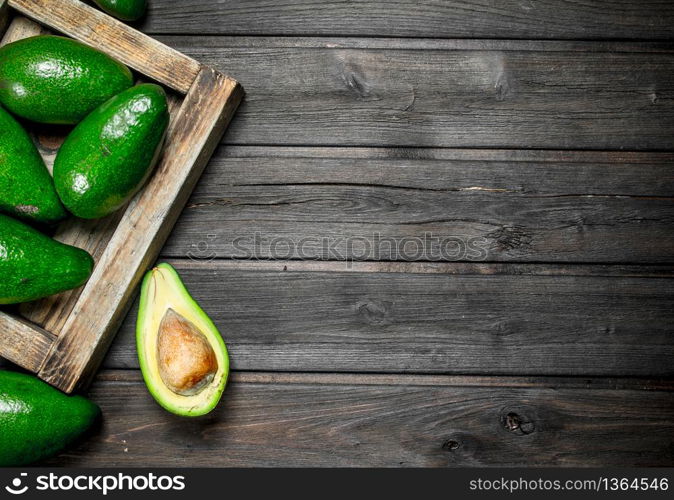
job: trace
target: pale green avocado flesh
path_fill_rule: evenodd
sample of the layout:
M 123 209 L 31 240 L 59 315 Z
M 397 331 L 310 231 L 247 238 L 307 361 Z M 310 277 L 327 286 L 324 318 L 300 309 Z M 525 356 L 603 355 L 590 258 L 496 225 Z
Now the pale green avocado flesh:
M 140 365 L 146 385 L 156 401 L 167 410 L 178 415 L 192 417 L 206 414 L 215 408 L 225 388 L 229 372 L 229 358 L 225 343 L 212 321 L 190 295 L 174 268 L 165 262 L 147 272 L 142 285 L 136 333 L 137 348 Z

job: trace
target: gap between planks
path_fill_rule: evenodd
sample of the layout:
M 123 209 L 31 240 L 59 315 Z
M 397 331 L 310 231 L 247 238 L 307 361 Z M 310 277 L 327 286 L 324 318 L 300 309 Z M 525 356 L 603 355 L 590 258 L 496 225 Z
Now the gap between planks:
M 536 377 L 506 376 L 438 375 L 404 374 L 337 373 L 285 372 L 273 372 L 239 371 L 230 373 L 229 383 L 258 384 L 309 385 L 404 386 L 463 387 L 502 387 L 571 389 L 622 390 L 647 390 L 674 391 L 674 380 L 643 379 L 637 378 L 577 377 L 565 377 L 543 376 Z M 109 369 L 98 372 L 97 381 L 119 383 L 139 383 L 144 381 L 140 370 L 134 369 L 128 370 Z
M 610 150 L 575 150 L 539 149 L 463 148 L 370 146 L 365 147 L 338 145 L 333 146 L 261 145 L 228 144 L 221 145 L 214 158 L 262 158 L 353 159 L 383 160 L 478 161 L 496 161 L 525 163 L 529 162 L 604 163 L 609 165 L 619 162 L 634 164 L 660 162 L 674 162 L 674 152 Z
M 156 35 L 157 39 L 168 45 L 179 43 L 201 48 L 217 47 L 230 48 L 291 48 L 324 49 L 415 50 L 432 51 L 495 51 L 508 52 L 512 51 L 525 52 L 592 52 L 635 53 L 674 52 L 674 41 L 642 41 L 544 40 L 512 39 L 413 38 L 379 37 L 299 36 L 272 36 L 262 35 L 258 36 L 198 35 L 194 34 L 174 35 Z
M 421 274 L 476 275 L 514 275 L 617 277 L 633 277 L 674 278 L 674 265 L 606 264 L 491 263 L 487 262 L 436 262 L 382 261 L 333 261 L 295 260 L 247 260 L 225 259 L 200 260 L 185 258 L 168 258 L 159 260 L 168 262 L 178 269 L 195 269 L 219 271 L 324 272 L 339 273 L 388 273 Z

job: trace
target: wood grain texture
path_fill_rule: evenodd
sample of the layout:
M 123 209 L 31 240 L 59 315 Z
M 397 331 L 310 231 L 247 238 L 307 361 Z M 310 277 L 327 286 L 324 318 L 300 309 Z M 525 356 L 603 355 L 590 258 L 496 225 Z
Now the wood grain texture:
M 102 252 L 92 275 L 76 302 L 39 374 L 41 378 L 67 392 L 73 391 L 77 385 L 86 383 L 102 359 L 125 313 L 136 286 L 147 268 L 156 257 L 180 212 L 238 105 L 242 92 L 236 82 L 208 68 L 202 70 L 187 96 L 177 116 L 170 126 L 164 153 L 155 173 L 147 185 L 129 204 L 115 231 Z
M 395 2 L 374 0 L 338 0 L 327 3 L 319 0 L 292 0 L 281 2 L 262 0 L 191 0 L 188 10 L 180 0 L 155 0 L 149 3 L 149 14 L 141 28 L 149 33 L 252 35 L 386 36 L 436 38 L 591 39 L 671 39 L 674 35 L 674 6 L 668 0 L 649 0 L 638 2 L 627 0 L 591 0 L 580 2 L 572 0 L 460 0 L 432 1 L 399 0 Z
M 457 275 L 476 275 L 489 276 L 493 275 L 524 276 L 559 276 L 592 277 L 674 278 L 674 265 L 618 264 L 589 265 L 585 264 L 556 264 L 457 262 L 366 261 L 354 261 L 347 265 L 341 261 L 286 260 L 228 259 L 210 261 L 203 259 L 166 259 L 182 269 L 206 270 L 212 268 L 223 271 L 308 272 L 369 273 L 430 274 Z
M 247 83 L 248 97 L 225 139 L 228 144 L 533 148 L 563 149 L 672 150 L 674 133 L 674 55 L 669 44 L 657 50 L 642 46 L 642 52 L 625 52 L 619 43 L 607 48 L 590 43 L 524 42 L 424 41 L 418 49 L 406 41 L 386 40 L 311 39 L 212 37 L 161 37 L 168 44 Z
M 190 89 L 201 68 L 199 63 L 86 4 L 77 0 L 9 0 L 9 5 L 29 17 L 54 29 L 83 42 L 108 54 L 134 69 L 151 78 L 180 92 L 185 93 Z
M 19 365 L 28 370 L 34 372 L 38 371 L 50 349 L 54 340 L 54 336 L 48 332 L 8 313 L 0 311 L 0 347 L 0 356 Z
M 566 382 L 553 379 L 494 379 L 466 377 L 381 377 L 303 374 L 288 375 L 264 373 L 234 374 L 220 405 L 210 416 L 187 420 L 168 414 L 151 399 L 137 372 L 105 372 L 92 388 L 91 398 L 101 406 L 105 417 L 101 433 L 50 462 L 53 464 L 72 466 L 209 466 L 422 466 L 533 465 L 547 466 L 672 465 L 674 461 L 674 401 L 671 388 L 649 389 L 648 382 L 630 383 L 588 380 Z
M 666 153 L 452 150 L 417 148 L 373 148 L 227 147 L 216 153 L 162 253 L 165 257 L 220 258 L 261 258 L 343 260 L 413 260 L 567 262 L 672 262 L 674 243 L 674 155 Z
M 45 34 L 49 32 L 46 28 L 22 16 L 11 16 L 10 21 L 0 43 L 3 46 L 9 43 L 25 38 L 38 35 Z
M 332 266 L 304 270 L 303 264 L 269 263 L 267 268 L 245 269 L 247 263 L 172 261 L 192 294 L 219 327 L 230 350 L 232 366 L 235 370 L 440 373 L 470 374 L 634 376 L 671 377 L 674 348 L 674 282 L 670 268 L 655 277 L 621 276 L 618 270 L 595 269 L 595 275 L 575 275 L 574 269 L 587 267 L 510 266 L 506 268 L 484 264 L 470 266 L 445 264 L 429 272 L 414 273 L 414 267 L 389 271 L 387 263 L 365 263 L 363 268 L 344 272 Z M 138 368 L 134 338 L 137 307 L 133 307 L 105 363 L 107 367 Z

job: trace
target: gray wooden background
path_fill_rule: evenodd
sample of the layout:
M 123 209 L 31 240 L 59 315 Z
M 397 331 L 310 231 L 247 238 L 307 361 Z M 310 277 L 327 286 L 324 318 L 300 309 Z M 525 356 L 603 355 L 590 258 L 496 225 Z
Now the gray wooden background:
M 166 413 L 153 402 L 140 378 L 133 339 L 136 308 L 132 310 L 90 393 L 106 416 L 93 437 L 49 462 L 58 465 L 281 466 L 622 465 L 674 465 L 674 2 L 667 0 L 396 0 L 285 0 L 150 0 L 150 14 L 139 28 L 170 45 L 239 79 L 248 94 L 162 253 L 222 331 L 229 347 L 234 371 L 220 407 L 209 416 L 188 421 Z M 392 252 L 390 241 L 417 248 Z M 389 241 L 367 254 L 367 243 Z

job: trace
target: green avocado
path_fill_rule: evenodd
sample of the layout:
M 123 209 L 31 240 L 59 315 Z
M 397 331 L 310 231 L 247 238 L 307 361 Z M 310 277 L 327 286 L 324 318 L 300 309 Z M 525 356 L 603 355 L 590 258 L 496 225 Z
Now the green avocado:
M 65 217 L 66 213 L 56 193 L 52 178 L 35 146 L 26 132 L 18 122 L 4 109 L 0 107 L 0 210 L 7 213 L 29 221 L 36 221 L 42 223 L 52 223 Z
M 0 213 L 0 287 L 0 304 L 11 304 L 31 301 L 80 286 L 90 277 L 94 263 L 92 257 L 84 250 L 55 241 L 29 226 Z
M 147 273 L 142 284 L 139 310 L 136 329 L 137 350 L 142 373 L 147 386 L 154 399 L 165 409 L 177 415 L 192 417 L 207 414 L 216 406 L 225 388 L 229 372 L 229 358 L 225 343 L 213 322 L 190 295 L 174 268 L 166 263 L 162 263 Z
M 101 413 L 98 406 L 81 396 L 67 396 L 33 376 L 20 373 L 1 370 L 0 375 L 0 466 L 5 467 L 26 465 L 53 455 L 67 446 L 85 432 L 96 420 Z
M 57 124 L 75 124 L 84 118 L 88 113 L 111 97 L 133 85 L 132 74 L 128 68 L 107 55 L 73 39 L 58 36 L 44 35 L 19 40 L 0 48 L 0 103 L 16 115 L 38 122 Z
M 147 4 L 147 0 L 94 0 L 95 3 L 103 10 L 109 14 L 123 21 L 135 21 L 144 15 Z
M 126 203 L 142 186 L 149 176 L 159 156 L 169 119 L 166 95 L 160 86 L 153 84 L 141 84 L 126 90 L 98 107 L 73 129 L 61 147 L 55 160 L 53 173 L 57 192 L 66 208 L 76 216 L 91 219 L 103 217 L 115 211 Z

